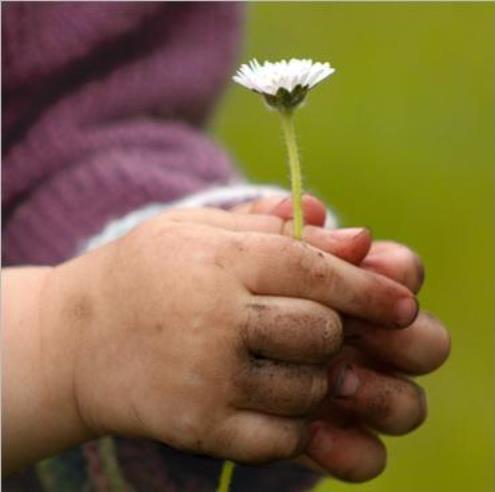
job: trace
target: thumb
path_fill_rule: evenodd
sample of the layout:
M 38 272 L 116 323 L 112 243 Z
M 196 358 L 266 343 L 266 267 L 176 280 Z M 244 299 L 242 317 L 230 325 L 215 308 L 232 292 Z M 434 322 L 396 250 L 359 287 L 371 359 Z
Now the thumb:
M 312 241 L 308 236 L 319 236 L 318 231 L 311 228 L 307 228 L 307 240 L 314 245 L 318 244 L 319 248 L 344 260 L 356 265 L 360 264 L 369 252 L 372 241 L 371 233 L 368 229 L 360 228 L 338 229 L 327 232 L 325 241 Z M 293 217 L 293 207 L 291 197 L 282 198 L 277 196 L 263 198 L 236 206 L 231 211 L 235 213 L 240 213 L 270 215 L 278 217 L 287 222 L 291 221 Z M 325 224 L 326 208 L 322 201 L 309 194 L 304 194 L 302 201 L 303 213 L 305 225 L 321 227 Z

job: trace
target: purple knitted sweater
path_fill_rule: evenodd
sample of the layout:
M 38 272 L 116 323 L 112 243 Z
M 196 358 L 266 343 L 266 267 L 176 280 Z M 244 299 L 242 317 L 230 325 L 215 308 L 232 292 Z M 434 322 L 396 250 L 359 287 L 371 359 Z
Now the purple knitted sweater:
M 3 159 L 4 261 L 9 264 L 30 263 L 55 264 L 73 254 L 78 241 L 100 230 L 110 217 L 118 216 L 149 201 L 168 201 L 215 183 L 224 183 L 232 174 L 227 155 L 199 131 L 230 74 L 237 49 L 241 16 L 239 5 L 204 3 L 67 3 L 19 3 L 2 4 L 3 58 Z
M 214 185 L 228 184 L 236 175 L 226 154 L 200 131 L 232 70 L 239 47 L 242 6 L 236 3 L 84 2 L 2 2 L 2 59 L 3 77 L 2 256 L 4 265 L 37 264 L 56 264 L 78 253 L 89 238 L 100 232 L 109 221 L 152 202 L 169 202 Z M 182 453 L 160 443 L 119 438 L 105 438 L 68 451 L 3 482 L 4 491 L 47 490 L 112 492 L 117 491 L 214 491 L 221 464 L 219 460 Z M 281 464 L 260 468 L 241 466 L 236 471 L 232 492 L 301 490 L 316 481 L 313 475 L 296 466 Z

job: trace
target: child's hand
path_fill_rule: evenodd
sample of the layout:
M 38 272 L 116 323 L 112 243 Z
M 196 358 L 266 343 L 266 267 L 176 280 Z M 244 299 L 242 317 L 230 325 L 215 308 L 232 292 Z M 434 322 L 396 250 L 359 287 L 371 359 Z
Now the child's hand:
M 65 358 L 71 360 L 73 396 L 81 420 L 94 435 L 112 433 L 153 438 L 185 450 L 254 463 L 299 455 L 309 439 L 306 418 L 328 393 L 327 366 L 342 342 L 342 325 L 336 310 L 372 322 L 395 327 L 410 325 L 417 313 L 416 300 L 408 289 L 380 275 L 367 272 L 333 256 L 281 235 L 285 223 L 277 217 L 233 214 L 216 210 L 173 211 L 147 222 L 122 239 L 56 268 L 49 278 L 47 301 L 52 322 L 66 330 Z M 333 232 L 320 230 L 314 242 L 335 241 Z
M 339 395 L 330 395 L 318 409 L 319 419 L 314 428 L 316 432 L 306 451 L 310 457 L 329 473 L 339 478 L 352 481 L 361 481 L 371 479 L 384 469 L 386 461 L 386 449 L 376 434 L 400 435 L 407 434 L 422 424 L 427 416 L 426 396 L 424 390 L 410 377 L 433 372 L 446 361 L 450 350 L 450 338 L 441 321 L 422 311 L 410 326 L 400 330 L 392 330 L 348 317 L 344 324 L 344 347 L 338 357 L 332 362 L 330 374 L 348 369 L 345 379 L 353 382 Z M 420 290 L 423 280 L 423 266 L 417 255 L 403 245 L 386 241 L 378 241 L 372 244 L 369 253 L 361 264 L 362 268 L 396 279 L 416 293 Z
M 312 459 L 312 463 L 306 458 L 301 460 L 311 466 L 318 462 L 317 468 L 344 480 L 355 481 L 368 480 L 380 472 L 385 465 L 386 453 L 383 445 L 374 433 L 363 430 L 367 428 L 386 434 L 400 435 L 411 431 L 423 422 L 426 416 L 425 396 L 421 388 L 403 375 L 417 375 L 432 372 L 445 362 L 450 348 L 449 334 L 440 321 L 421 311 L 416 320 L 407 328 L 400 330 L 389 330 L 348 316 L 344 322 L 344 341 L 343 350 L 331 363 L 329 376 L 344 383 L 342 396 L 331 392 L 318 410 L 319 420 L 313 427 L 315 434 L 306 451 Z M 325 250 L 360 266 L 365 269 L 376 272 L 398 281 L 416 293 L 421 289 L 424 274 L 422 263 L 418 256 L 405 246 L 388 241 L 367 242 L 365 237 L 357 241 L 343 241 L 337 244 L 327 243 Z M 263 199 L 252 203 L 239 206 L 237 211 L 252 213 L 271 213 L 288 220 L 292 213 L 290 200 Z M 325 209 L 323 204 L 311 196 L 306 196 L 304 203 L 306 222 L 315 225 L 323 225 L 325 218 Z

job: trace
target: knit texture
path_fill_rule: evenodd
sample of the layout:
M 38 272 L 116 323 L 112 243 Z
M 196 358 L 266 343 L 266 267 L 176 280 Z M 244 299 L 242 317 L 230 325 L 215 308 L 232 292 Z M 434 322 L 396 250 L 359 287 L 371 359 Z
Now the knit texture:
M 238 4 L 218 3 L 114 3 L 96 2 L 54 3 L 2 3 L 3 65 L 3 219 L 3 259 L 6 264 L 34 263 L 53 264 L 68 258 L 75 250 L 80 239 L 96 233 L 109 219 L 150 201 L 168 201 L 217 183 L 224 183 L 234 175 L 227 155 L 199 131 L 228 78 L 238 49 L 241 9 Z
M 201 131 L 231 73 L 239 46 L 243 7 L 239 3 L 83 2 L 3 2 L 2 7 L 2 58 L 3 78 L 2 255 L 4 265 L 37 264 L 57 264 L 84 250 L 89 239 L 111 222 L 153 203 L 168 203 L 198 191 L 239 180 L 228 156 Z M 155 441 L 107 437 L 67 451 L 2 481 L 3 490 L 10 492 L 38 491 L 91 492 L 141 491 L 146 492 L 210 492 L 215 490 L 222 461 L 183 453 Z M 235 471 L 233 492 L 305 491 L 317 477 L 301 467 L 282 463 L 261 468 L 242 466 Z

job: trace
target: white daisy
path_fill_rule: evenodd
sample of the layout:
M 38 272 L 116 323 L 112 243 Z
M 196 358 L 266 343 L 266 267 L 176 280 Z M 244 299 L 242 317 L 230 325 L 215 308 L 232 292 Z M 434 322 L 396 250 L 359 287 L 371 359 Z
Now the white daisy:
M 267 61 L 260 65 L 256 59 L 242 65 L 233 78 L 235 82 L 263 96 L 269 106 L 277 110 L 281 117 L 282 127 L 287 146 L 291 182 L 293 206 L 293 233 L 295 239 L 302 240 L 304 221 L 302 210 L 302 181 L 301 168 L 294 125 L 294 111 L 303 101 L 308 91 L 336 71 L 327 63 L 314 62 L 310 59 L 293 59 L 288 61 L 284 60 L 274 63 Z
M 247 88 L 263 95 L 269 104 L 274 107 L 291 109 L 298 105 L 304 98 L 308 90 L 312 88 L 333 73 L 335 69 L 331 67 L 329 63 L 314 62 L 310 59 L 292 59 L 288 61 L 284 60 L 274 63 L 267 61 L 261 65 L 254 59 L 247 64 L 243 64 L 233 78 L 234 81 Z

